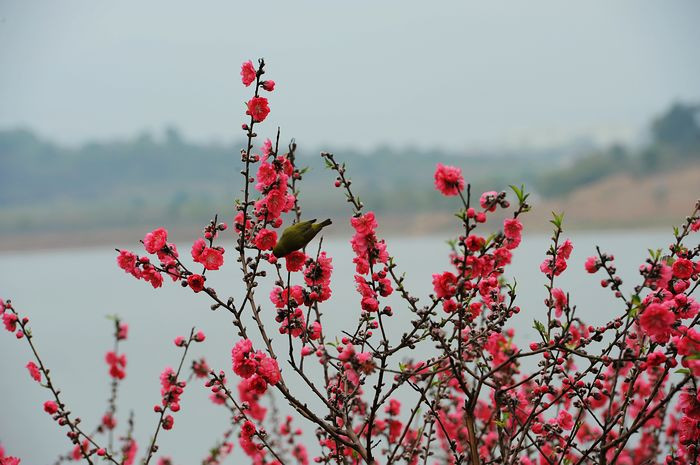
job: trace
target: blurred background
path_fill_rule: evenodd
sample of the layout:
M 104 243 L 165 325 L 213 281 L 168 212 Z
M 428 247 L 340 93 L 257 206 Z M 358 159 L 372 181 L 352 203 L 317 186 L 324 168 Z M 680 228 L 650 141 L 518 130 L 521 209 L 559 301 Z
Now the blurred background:
M 523 247 L 515 256 L 515 269 L 524 275 L 524 305 L 541 306 L 543 292 L 537 268 L 544 255 L 550 211 L 564 211 L 566 232 L 579 244 L 568 282 L 575 298 L 578 287 L 596 285 L 580 268 L 594 244 L 609 245 L 632 280 L 648 247 L 664 247 L 671 225 L 681 222 L 700 195 L 700 3 L 693 1 L 481 2 L 270 2 L 242 4 L 220 1 L 201 3 L 168 0 L 105 2 L 0 0 L 0 294 L 30 314 L 67 396 L 82 406 L 77 411 L 100 411 L 107 395 L 106 369 L 100 357 L 111 327 L 103 315 L 118 312 L 134 325 L 133 353 L 149 353 L 134 362 L 125 396 L 141 411 L 140 435 L 146 440 L 154 420 L 148 410 L 157 399 L 157 373 L 177 356 L 167 342 L 196 323 L 211 332 L 219 368 L 225 368 L 234 335 L 225 315 L 210 316 L 207 303 L 172 286 L 158 294 L 115 269 L 113 247 L 136 247 L 146 231 L 165 224 L 184 250 L 214 213 L 230 223 L 241 184 L 239 170 L 244 104 L 251 92 L 240 84 L 240 64 L 264 56 L 269 77 L 278 83 L 270 97 L 271 114 L 260 127 L 258 144 L 281 128 L 282 145 L 295 138 L 301 165 L 310 167 L 300 190 L 306 215 L 336 219 L 327 247 L 336 254 L 336 305 L 351 322 L 357 315 L 337 302 L 354 301 L 347 206 L 318 153 L 329 150 L 347 164 L 355 191 L 379 217 L 381 235 L 392 238 L 388 248 L 409 255 L 404 263 L 419 296 L 431 292 L 430 273 L 447 269 L 445 239 L 455 232 L 455 203 L 434 191 L 432 175 L 437 162 L 459 166 L 475 192 L 506 189 L 509 184 L 524 184 L 533 194 Z M 30 463 L 50 463 L 67 445 L 64 437 L 39 408 L 45 394 L 24 375 L 26 351 L 5 335 L 0 342 L 0 358 L 0 443 Z M 195 418 L 180 436 L 167 436 L 179 463 L 196 463 L 214 437 L 202 435 L 204 421 L 226 424 L 226 415 L 209 405 L 205 393 L 181 414 Z M 581 290 L 578 295 L 594 319 L 608 316 L 609 295 Z M 231 258 L 221 284 L 235 282 L 235 261 Z M 86 384 L 83 373 L 105 371 L 102 381 Z M 185 437 L 192 447 L 177 452 Z

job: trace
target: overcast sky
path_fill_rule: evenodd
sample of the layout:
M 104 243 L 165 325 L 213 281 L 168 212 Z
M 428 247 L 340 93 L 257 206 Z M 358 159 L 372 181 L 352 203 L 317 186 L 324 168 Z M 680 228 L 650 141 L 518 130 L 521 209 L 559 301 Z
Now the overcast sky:
M 700 100 L 700 2 L 694 1 L 484 1 L 435 2 L 417 1 L 271 1 L 257 2 L 160 0 L 80 1 L 0 1 L 0 128 L 27 126 L 61 142 L 74 143 L 96 138 L 130 136 L 144 129 L 159 131 L 168 122 L 179 126 L 186 136 L 197 140 L 228 140 L 238 136 L 243 102 L 250 93 L 239 83 L 240 62 L 263 55 L 268 62 L 269 77 L 279 84 L 271 98 L 272 114 L 263 129 L 272 132 L 277 124 L 303 144 L 370 147 L 382 143 L 458 149 L 507 143 L 554 141 L 589 133 L 604 138 L 629 137 L 674 99 Z

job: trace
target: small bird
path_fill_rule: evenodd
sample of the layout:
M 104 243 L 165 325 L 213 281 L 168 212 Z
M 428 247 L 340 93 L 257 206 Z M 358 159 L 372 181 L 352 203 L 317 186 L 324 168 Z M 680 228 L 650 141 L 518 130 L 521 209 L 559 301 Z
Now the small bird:
M 273 255 L 278 258 L 284 257 L 292 252 L 300 249 L 304 247 L 326 226 L 333 223 L 328 219 L 320 223 L 315 223 L 316 219 L 296 223 L 288 227 L 284 230 L 281 237 L 273 249 Z

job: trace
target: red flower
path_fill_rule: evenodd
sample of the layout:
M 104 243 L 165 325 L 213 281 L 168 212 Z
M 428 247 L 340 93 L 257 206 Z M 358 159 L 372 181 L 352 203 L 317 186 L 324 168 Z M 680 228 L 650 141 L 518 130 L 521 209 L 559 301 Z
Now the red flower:
M 276 385 L 280 380 L 281 376 L 278 364 L 276 360 L 269 357 L 264 357 L 260 362 L 258 366 L 257 372 L 266 382 L 272 385 Z
M 399 415 L 401 405 L 399 401 L 394 399 L 390 399 L 389 404 L 385 409 L 385 412 L 391 415 L 395 416 Z
M 597 272 L 599 268 L 598 262 L 596 257 L 592 256 L 588 257 L 584 265 L 585 268 L 587 272 L 592 274 Z
M 561 317 L 564 308 L 568 303 L 566 295 L 562 289 L 558 288 L 553 288 L 551 293 L 554 300 L 555 311 L 555 315 L 557 318 Z
M 662 343 L 668 342 L 672 332 L 672 325 L 676 322 L 676 317 L 673 312 L 667 309 L 663 305 L 656 303 L 649 305 L 639 318 L 640 325 L 644 333 L 648 335 L 653 342 Z
M 571 430 L 574 425 L 573 417 L 567 410 L 563 410 L 558 413 L 557 419 L 557 423 L 565 430 Z
M 285 256 L 286 267 L 289 272 L 295 272 L 301 270 L 307 258 L 303 252 L 299 251 L 295 251 Z
M 223 251 L 217 248 L 206 247 L 202 252 L 200 256 L 198 261 L 204 265 L 207 270 L 217 270 L 223 265 L 224 259 L 223 255 Z
M 438 163 L 434 175 L 436 189 L 446 196 L 453 196 L 458 195 L 459 191 L 464 190 L 464 179 L 461 173 L 461 169 L 453 166 L 448 166 Z
M 258 249 L 263 250 L 271 250 L 275 245 L 277 241 L 277 233 L 274 231 L 266 229 L 263 229 L 259 231 L 254 240 L 255 245 Z
M 241 434 L 245 437 L 249 438 L 256 434 L 256 429 L 255 425 L 251 422 L 247 420 L 242 426 L 241 429 Z
M 187 277 L 187 282 L 191 289 L 196 293 L 201 292 L 204 288 L 204 284 L 205 280 L 203 276 L 198 274 L 194 274 Z
M 247 87 L 251 85 L 256 79 L 256 71 L 251 60 L 248 61 L 243 63 L 241 67 L 241 71 L 240 74 L 242 78 L 242 83 Z
M 5 326 L 6 330 L 10 332 L 14 332 L 16 330 L 17 326 L 17 320 L 18 320 L 17 316 L 13 313 L 4 313 L 2 316 L 4 326 Z
M 270 112 L 270 110 L 267 99 L 263 97 L 253 97 L 247 104 L 247 114 L 251 116 L 255 122 L 260 122 L 264 121 Z
M 163 228 L 159 228 L 148 233 L 145 237 L 143 241 L 145 250 L 149 253 L 153 254 L 158 252 L 166 245 L 168 232 Z
M 126 272 L 131 274 L 135 276 L 138 272 L 136 268 L 137 256 L 129 251 L 124 250 L 120 250 L 117 259 L 118 266 Z
M 452 272 L 446 272 L 441 274 L 433 274 L 432 281 L 435 293 L 438 298 L 451 297 L 455 294 L 456 290 L 456 286 L 457 278 Z
M 128 324 L 123 322 L 119 324 L 118 335 L 119 336 L 117 336 L 119 340 L 126 340 L 128 336 Z
M 267 91 L 271 92 L 274 90 L 275 86 L 275 82 L 271 80 L 267 80 L 262 83 L 262 85 L 263 89 Z
M 204 239 L 200 237 L 194 242 L 191 251 L 191 255 L 194 261 L 199 262 L 202 253 L 206 247 L 206 243 Z
M 504 221 L 504 234 L 506 238 L 511 239 L 520 239 L 523 227 L 520 221 L 516 218 L 510 218 L 505 220 Z
M 163 419 L 162 424 L 164 430 L 169 430 L 173 428 L 174 423 L 174 419 L 172 415 L 168 415 Z
M 374 230 L 379 226 L 372 211 L 358 217 L 351 218 L 351 224 L 358 234 L 365 236 L 374 233 Z
M 58 406 L 56 402 L 52 401 L 46 401 L 43 406 L 44 407 L 44 411 L 52 415 L 58 412 Z
M 498 193 L 495 191 L 488 191 L 483 193 L 480 197 L 480 205 L 485 211 L 494 212 L 498 205 L 495 201 L 498 197 Z
M 684 258 L 680 258 L 674 262 L 672 268 L 673 274 L 676 278 L 683 279 L 689 279 L 693 273 L 694 267 L 693 262 L 689 260 Z
M 41 380 L 41 373 L 37 365 L 33 362 L 29 362 L 26 366 L 30 374 L 30 375 L 35 381 L 40 382 Z

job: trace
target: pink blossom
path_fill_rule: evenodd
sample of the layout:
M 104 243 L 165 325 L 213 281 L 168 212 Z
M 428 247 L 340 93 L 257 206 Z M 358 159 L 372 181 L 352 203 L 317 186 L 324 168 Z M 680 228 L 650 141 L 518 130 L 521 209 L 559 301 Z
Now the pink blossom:
M 287 271 L 291 272 L 295 272 L 301 270 L 307 258 L 306 254 L 300 251 L 294 251 L 285 256 L 285 262 Z
M 516 218 L 509 218 L 504 220 L 504 224 L 503 229 L 505 237 L 509 239 L 520 239 L 523 227 L 520 221 Z
M 241 67 L 241 71 L 240 74 L 242 79 L 242 83 L 247 87 L 251 85 L 256 79 L 257 72 L 253 64 L 250 60 L 243 63 Z
M 374 312 L 378 311 L 379 304 L 377 300 L 375 298 L 371 297 L 364 297 L 361 302 L 361 308 L 365 311 L 370 312 Z
M 398 400 L 394 399 L 390 399 L 389 401 L 389 405 L 385 408 L 385 412 L 390 415 L 396 416 L 400 414 L 400 410 L 401 404 Z
M 563 259 L 568 260 L 570 257 L 570 255 L 573 250 L 573 246 L 572 242 L 568 239 L 566 239 L 563 244 L 559 246 L 558 252 L 557 255 L 562 257 Z
M 206 247 L 202 252 L 199 258 L 199 262 L 202 263 L 207 270 L 218 270 L 222 266 L 224 261 L 223 250 L 219 248 Z
M 103 415 L 102 420 L 102 424 L 106 429 L 111 430 L 115 428 L 117 423 L 116 420 L 112 414 L 108 412 Z
M 302 357 L 305 357 L 313 353 L 314 353 L 314 348 L 308 345 L 302 347 L 301 352 Z
M 195 262 L 199 262 L 201 257 L 202 253 L 206 247 L 206 243 L 204 239 L 200 237 L 200 238 L 196 239 L 191 249 L 191 256 Z
M 374 213 L 370 211 L 370 212 L 360 216 L 351 218 L 351 224 L 357 233 L 364 236 L 371 234 L 374 232 L 378 225 Z
M 700 399 L 698 399 L 698 393 L 693 390 L 689 388 L 685 388 L 681 393 L 679 397 L 679 404 L 683 413 L 694 420 L 700 420 Z
M 261 150 L 265 157 L 267 157 L 272 154 L 272 143 L 271 139 L 267 138 L 263 143 Z
M 275 86 L 275 81 L 271 80 L 265 80 L 267 81 L 263 81 L 262 85 L 263 89 L 269 92 L 271 92 L 274 90 Z
M 250 354 L 252 353 L 252 342 L 247 339 L 242 339 L 236 344 L 232 350 L 233 371 L 238 375 L 244 378 L 248 378 L 256 372 L 258 363 L 254 358 L 250 358 Z
M 285 192 L 279 189 L 273 189 L 266 195 L 267 196 L 256 204 L 256 211 L 259 217 L 264 218 L 266 217 L 268 221 L 279 217 L 281 213 L 288 210 L 288 197 Z M 267 211 L 267 215 L 264 214 L 263 211 Z
M 272 358 L 268 357 L 264 357 L 259 363 L 257 373 L 268 383 L 272 385 L 276 385 L 280 380 L 281 376 L 278 364 L 276 360 Z
M 118 266 L 126 272 L 138 277 L 138 271 L 136 265 L 138 257 L 134 254 L 128 251 L 124 250 L 120 250 L 117 259 Z
M 592 256 L 588 257 L 584 265 L 585 268 L 587 272 L 592 274 L 597 272 L 599 268 L 598 260 L 595 256 Z
M 124 465 L 131 465 L 134 463 L 136 455 L 138 448 L 137 442 L 135 440 L 131 439 L 128 443 L 125 448 L 126 450 L 125 454 Z
M 267 162 L 263 162 L 259 167 L 257 173 L 257 178 L 258 182 L 256 185 L 256 189 L 261 192 L 273 184 L 277 179 L 277 173 L 273 165 Z
M 453 274 L 449 272 L 445 272 L 441 274 L 433 274 L 432 276 L 433 280 L 432 281 L 433 287 L 437 297 L 440 298 L 451 297 L 455 294 L 456 290 L 457 277 Z
M 167 415 L 162 421 L 162 426 L 164 430 L 170 430 L 173 428 L 174 424 L 174 419 L 172 415 Z
M 687 259 L 683 258 L 679 258 L 673 263 L 672 270 L 673 274 L 676 278 L 683 279 L 688 279 L 692 276 L 694 269 L 693 262 Z
M 264 121 L 270 112 L 267 99 L 263 97 L 253 97 L 247 104 L 247 110 L 246 114 L 252 116 L 254 122 L 259 122 Z
M 8 332 L 12 332 L 16 331 L 17 327 L 17 323 L 18 319 L 14 313 L 7 312 L 2 314 L 3 323 L 5 327 Z
M 46 401 L 43 405 L 44 411 L 49 414 L 52 415 L 58 412 L 59 409 L 58 404 L 54 401 Z
M 454 300 L 450 298 L 449 299 L 443 300 L 442 307 L 443 305 L 443 310 L 447 313 L 452 313 L 457 310 L 458 306 L 455 300 Z
M 117 336 L 118 340 L 126 340 L 128 336 L 128 332 L 129 328 L 128 324 L 124 322 L 120 322 L 119 324 Z
M 33 379 L 38 382 L 41 382 L 41 373 L 38 366 L 33 362 L 30 361 L 26 366 L 32 379 Z
M 568 300 L 566 295 L 562 289 L 558 288 L 553 288 L 551 292 L 552 296 L 554 300 L 555 312 L 555 316 L 558 318 L 562 316 L 563 309 L 567 306 Z
M 561 410 L 557 416 L 557 422 L 559 426 L 565 430 L 571 430 L 574 425 L 573 417 L 569 412 L 565 410 Z
M 304 270 L 304 281 L 310 286 L 322 284 L 325 285 L 329 284 L 332 272 L 333 271 L 332 258 L 327 256 L 326 252 L 324 251 L 319 254 L 318 259 L 311 261 Z
M 160 272 L 151 265 L 144 265 L 141 273 L 141 277 L 152 285 L 153 288 L 158 288 L 162 286 L 163 278 Z
M 200 292 L 204 289 L 205 279 L 202 275 L 194 274 L 187 277 L 187 283 L 192 290 L 196 293 Z
M 487 191 L 482 194 L 480 198 L 480 206 L 486 211 L 492 212 L 496 210 L 497 206 L 496 200 L 498 197 L 498 193 L 495 191 Z
M 435 188 L 441 192 L 444 196 L 454 196 L 464 189 L 465 182 L 460 168 L 452 166 L 448 166 L 438 163 L 434 175 L 434 180 Z
M 150 232 L 145 236 L 143 241 L 146 252 L 153 254 L 157 253 L 159 251 L 166 245 L 167 241 L 168 232 L 163 228 L 159 228 Z
M 673 312 L 667 309 L 662 305 L 657 303 L 653 303 L 644 310 L 639 319 L 640 326 L 645 334 L 649 336 L 652 341 L 661 344 L 668 342 L 673 330 L 672 325 L 676 322 L 676 317 Z
M 665 362 L 667 358 L 663 352 L 658 350 L 647 356 L 647 364 L 650 366 L 658 366 Z

